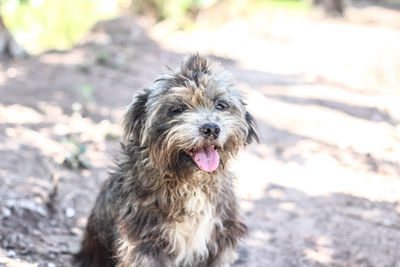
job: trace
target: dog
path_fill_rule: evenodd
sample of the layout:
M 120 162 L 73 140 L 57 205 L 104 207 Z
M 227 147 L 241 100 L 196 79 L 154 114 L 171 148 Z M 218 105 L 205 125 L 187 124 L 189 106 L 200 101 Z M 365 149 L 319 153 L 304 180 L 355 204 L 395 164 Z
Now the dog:
M 253 118 L 247 111 L 244 96 L 235 86 L 233 76 L 222 68 L 219 63 L 196 54 L 186 58 L 176 70 L 162 75 L 147 88 L 140 92 L 129 106 L 123 120 L 122 158 L 104 184 L 89 218 L 80 252 L 75 257 L 75 266 L 88 267 L 129 267 L 228 266 L 237 259 L 236 249 L 238 242 L 245 234 L 247 230 L 238 213 L 238 207 L 232 187 L 234 176 L 227 169 L 227 162 L 237 154 L 240 148 L 258 139 Z

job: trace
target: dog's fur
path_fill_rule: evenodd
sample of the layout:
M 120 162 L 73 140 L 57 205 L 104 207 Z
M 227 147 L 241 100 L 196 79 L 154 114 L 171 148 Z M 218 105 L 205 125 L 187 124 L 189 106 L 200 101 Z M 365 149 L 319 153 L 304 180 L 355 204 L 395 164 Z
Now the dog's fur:
M 254 129 L 254 120 L 247 111 L 242 94 L 234 85 L 233 77 L 215 62 L 197 55 L 193 55 L 185 59 L 178 69 L 155 80 L 151 86 L 138 94 L 129 107 L 124 118 L 124 139 L 122 147 L 124 157 L 102 188 L 88 221 L 87 227 L 81 250 L 75 259 L 78 266 L 94 267 L 187 266 L 229 266 L 236 258 L 236 248 L 238 241 L 246 232 L 246 227 L 240 220 L 232 187 L 233 176 L 226 168 L 227 161 L 238 153 L 239 148 L 258 138 Z M 208 146 L 212 146 L 217 149 L 220 160 L 218 167 L 213 171 L 203 171 L 194 163 L 193 152 Z M 205 122 L 219 125 L 220 133 L 212 136 L 206 136 L 199 130 Z

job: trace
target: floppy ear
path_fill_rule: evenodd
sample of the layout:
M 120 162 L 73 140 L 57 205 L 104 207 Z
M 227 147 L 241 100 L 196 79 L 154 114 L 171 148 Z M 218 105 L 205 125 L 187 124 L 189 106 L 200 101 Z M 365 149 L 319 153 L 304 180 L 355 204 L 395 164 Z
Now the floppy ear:
M 258 142 L 260 141 L 256 132 L 256 125 L 255 121 L 253 117 L 250 113 L 246 111 L 245 117 L 248 127 L 248 134 L 246 140 L 246 145 L 249 144 L 251 144 L 254 140 Z
M 149 92 L 146 90 L 142 92 L 135 96 L 132 102 L 129 106 L 125 114 L 123 121 L 123 138 L 124 142 L 134 139 L 140 143 L 141 138 L 142 134 L 142 129 L 144 125 L 144 122 L 146 114 L 146 104 L 148 97 Z

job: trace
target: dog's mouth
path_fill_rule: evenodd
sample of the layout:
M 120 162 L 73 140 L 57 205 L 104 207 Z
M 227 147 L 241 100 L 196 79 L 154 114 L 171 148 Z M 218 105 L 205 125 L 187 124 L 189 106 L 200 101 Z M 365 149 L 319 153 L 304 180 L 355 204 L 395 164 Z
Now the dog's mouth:
M 193 149 L 189 151 L 185 151 L 185 153 L 189 155 L 197 166 L 202 170 L 208 172 L 212 172 L 216 170 L 219 164 L 220 159 L 219 156 L 218 151 L 219 147 L 215 145 L 207 145 L 203 147 L 198 149 Z

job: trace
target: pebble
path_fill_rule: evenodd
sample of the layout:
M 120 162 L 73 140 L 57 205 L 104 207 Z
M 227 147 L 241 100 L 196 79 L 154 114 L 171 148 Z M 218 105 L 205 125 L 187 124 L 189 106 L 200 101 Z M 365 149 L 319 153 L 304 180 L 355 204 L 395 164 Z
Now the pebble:
M 2 213 L 4 217 L 9 217 L 11 214 L 10 208 L 9 210 L 7 207 L 3 207 L 2 212 Z
M 7 252 L 7 256 L 13 258 L 16 256 L 16 252 L 14 250 L 10 250 Z
M 74 217 L 76 213 L 74 209 L 70 207 L 69 207 L 67 208 L 66 209 L 66 215 L 69 219 L 70 218 Z

